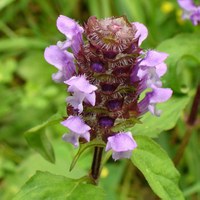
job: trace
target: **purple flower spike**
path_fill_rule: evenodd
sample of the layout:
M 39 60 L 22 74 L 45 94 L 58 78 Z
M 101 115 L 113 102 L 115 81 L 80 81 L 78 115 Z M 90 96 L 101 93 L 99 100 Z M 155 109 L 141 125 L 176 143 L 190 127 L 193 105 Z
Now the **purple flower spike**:
M 200 24 L 200 6 L 196 6 L 193 0 L 178 0 L 178 2 L 180 6 L 183 10 L 183 14 L 182 18 L 185 19 L 190 19 L 195 26 L 199 24 Z
M 90 136 L 89 131 L 91 128 L 86 124 L 84 122 L 79 116 L 69 116 L 65 121 L 61 122 L 62 125 L 66 127 L 70 130 L 70 133 L 68 134 L 64 134 L 63 137 L 64 140 L 71 143 L 76 147 L 80 146 L 79 145 L 78 141 L 79 137 L 85 138 L 88 141 L 90 141 Z
M 70 45 L 73 51 L 73 53 L 77 54 L 79 52 L 80 48 L 80 47 L 83 43 L 82 34 L 84 32 L 83 28 L 79 25 L 78 24 L 78 23 L 71 19 L 65 16 L 61 15 L 60 15 L 57 20 L 57 27 L 60 32 L 64 34 L 67 38 L 66 42 L 67 44 L 66 46 Z
M 67 98 L 67 102 L 75 108 L 73 109 L 78 109 L 80 114 L 83 110 L 83 104 L 82 106 L 83 101 L 86 103 L 90 103 L 93 107 L 95 104 L 95 102 L 96 96 L 94 91 L 97 90 L 97 87 L 89 83 L 88 79 L 87 81 L 84 75 L 75 77 L 73 77 L 67 81 L 64 82 L 69 85 L 68 92 L 74 93 L 72 94 L 74 95 Z
M 136 38 L 139 38 L 138 43 L 138 45 L 141 45 L 143 41 L 147 38 L 148 34 L 148 31 L 146 27 L 142 24 L 138 22 L 133 22 L 132 25 L 136 27 L 137 31 L 135 35 Z
M 106 151 L 111 150 L 113 151 L 112 156 L 112 157 L 115 161 L 122 158 L 130 158 L 132 154 L 132 152 L 137 146 L 136 142 L 135 141 L 132 136 L 131 132 L 121 132 L 113 136 L 108 137 L 108 141 L 106 147 Z
M 148 35 L 148 30 L 144 25 L 138 22 L 130 23 L 125 16 L 99 19 L 92 15 L 82 27 L 72 19 L 62 15 L 57 18 L 57 29 L 66 36 L 66 40 L 62 42 L 58 41 L 57 46 L 51 46 L 45 50 L 45 57 L 48 62 L 58 68 L 58 73 L 53 75 L 53 80 L 62 81 L 67 85 L 67 91 L 71 94 L 67 98 L 67 111 L 69 118 L 61 123 L 70 130 L 69 134 L 63 134 L 63 140 L 70 142 L 77 148 L 79 145 L 79 138 L 84 138 L 83 143 L 97 138 L 106 144 L 106 151 L 113 150 L 112 156 L 115 161 L 121 158 L 130 158 L 132 152 L 137 146 L 130 132 L 121 132 L 123 128 L 116 133 L 116 130 L 120 129 L 122 123 L 125 127 L 129 127 L 131 121 L 136 121 L 145 113 L 149 111 L 153 114 L 159 116 L 161 112 L 156 109 L 156 104 L 167 100 L 172 96 L 172 91 L 167 88 L 162 88 L 162 83 L 160 79 L 166 72 L 167 68 L 165 60 L 169 54 L 152 50 L 147 51 L 142 49 L 141 45 Z M 140 101 L 142 94 L 147 88 L 147 92 L 145 97 Z
M 75 72 L 75 66 L 73 62 L 74 58 L 73 54 L 72 54 L 69 52 L 63 50 L 57 46 L 55 45 L 51 45 L 45 49 L 44 56 L 47 62 L 55 66 L 59 71 L 55 74 L 52 75 L 53 80 L 56 82 L 63 82 L 66 80 L 67 80 L 72 77 L 72 76 Z

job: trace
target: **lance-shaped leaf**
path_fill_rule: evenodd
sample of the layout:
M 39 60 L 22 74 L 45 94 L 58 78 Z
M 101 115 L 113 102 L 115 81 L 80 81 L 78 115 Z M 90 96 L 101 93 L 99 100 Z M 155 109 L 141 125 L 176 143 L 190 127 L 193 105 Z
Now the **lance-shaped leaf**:
M 131 160 L 136 167 L 141 171 L 148 182 L 153 191 L 162 199 L 167 200 L 177 199 L 182 200 L 184 199 L 183 195 L 178 186 L 179 176 L 179 174 L 172 162 L 165 151 L 156 143 L 151 139 L 147 137 L 143 136 L 136 136 L 134 137 L 137 143 L 138 147 L 134 150 L 132 155 Z
M 29 145 L 39 153 L 47 160 L 53 163 L 55 162 L 55 157 L 54 152 L 52 146 L 47 137 L 45 134 L 45 128 L 48 126 L 58 123 L 62 120 L 62 117 L 58 114 L 54 115 L 50 118 L 50 119 L 43 123 L 39 125 L 32 128 L 25 132 L 25 137 Z
M 58 175 L 54 175 L 48 172 L 42 172 L 38 171 L 35 175 L 31 177 L 27 183 L 22 187 L 19 193 L 15 196 L 13 200 L 45 200 L 49 199 L 56 200 L 80 200 L 78 199 L 85 200 L 91 199 L 96 200 L 104 200 L 105 198 L 104 191 L 99 187 L 89 184 L 84 183 L 84 179 L 85 178 L 76 180 L 72 179 L 62 176 Z
M 174 95 L 171 99 L 166 102 L 159 105 L 158 106 L 160 110 L 162 110 L 161 116 L 160 117 L 156 117 L 150 114 L 151 113 L 146 113 L 141 119 L 142 124 L 137 124 L 132 128 L 128 129 L 135 135 L 144 135 L 146 136 L 155 138 L 156 137 L 163 131 L 169 130 L 175 126 L 183 110 L 184 110 L 190 99 L 190 97 L 185 95 L 186 96 L 176 96 Z

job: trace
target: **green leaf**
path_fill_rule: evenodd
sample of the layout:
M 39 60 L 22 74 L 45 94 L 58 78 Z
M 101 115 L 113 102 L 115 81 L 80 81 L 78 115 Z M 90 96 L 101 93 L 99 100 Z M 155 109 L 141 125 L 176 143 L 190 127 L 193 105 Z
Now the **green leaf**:
M 109 0 L 101 0 L 101 4 L 99 5 L 102 5 L 102 9 L 103 17 L 108 17 L 112 16 L 111 7 L 111 1 Z
M 29 145 L 33 148 L 39 153 L 47 160 L 53 163 L 55 163 L 55 157 L 54 153 L 53 148 L 47 137 L 45 133 L 45 129 L 42 129 L 36 132 L 27 132 L 25 135 L 25 137 Z
M 24 51 L 28 49 L 28 50 L 33 49 L 44 49 L 49 44 L 44 41 L 37 39 L 33 38 L 19 37 L 17 38 L 1 39 L 0 42 L 0 52 L 4 52 L 9 51 L 7 52 L 14 51 Z
M 39 153 L 47 160 L 53 163 L 55 162 L 55 157 L 54 153 L 53 148 L 46 135 L 45 134 L 45 129 L 47 126 L 55 124 L 61 121 L 62 119 L 62 117 L 58 114 L 54 115 L 50 118 L 50 119 L 43 123 L 37 126 L 32 128 L 25 132 L 25 137 L 29 145 L 33 148 Z
M 132 21 L 132 20 L 137 21 L 144 22 L 145 20 L 145 15 L 143 11 L 144 11 L 143 5 L 142 1 L 125 0 L 119 0 L 116 5 L 120 13 L 121 15 L 121 13 L 125 13 L 128 18 Z
M 170 54 L 170 55 L 167 60 L 167 63 L 171 66 L 173 66 L 181 57 L 185 55 L 189 55 L 193 57 L 199 61 L 200 63 L 200 44 L 199 33 L 195 33 L 191 34 L 187 33 L 183 33 L 176 36 L 174 38 L 163 41 L 157 48 L 158 50 L 162 50 L 165 51 Z
M 168 200 L 176 199 L 180 200 L 184 199 L 183 195 L 178 186 L 179 174 L 172 162 L 164 150 L 156 143 L 151 139 L 147 137 L 143 136 L 135 136 L 135 140 L 136 140 L 138 146 L 133 152 L 131 159 L 134 165 L 142 172 L 149 184 L 152 189 L 161 199 Z
M 13 77 L 14 71 L 15 71 L 17 67 L 17 63 L 14 59 L 10 58 L 12 59 L 7 59 L 0 62 L 0 65 L 5 67 L 1 67 L 0 70 L 0 82 L 7 83 L 11 82 Z
M 10 4 L 14 1 L 16 0 L 1 0 L 0 3 L 0 10 L 1 10 Z
M 101 9 L 101 5 L 99 1 L 89 0 L 88 1 L 88 3 L 89 11 L 92 17 L 92 15 L 93 15 L 97 17 L 97 18 L 101 18 L 102 16 Z
M 135 135 L 145 135 L 149 137 L 157 137 L 161 132 L 165 130 L 169 130 L 174 127 L 182 112 L 188 103 L 191 97 L 187 96 L 173 96 L 171 99 L 166 102 L 159 105 L 158 106 L 160 110 L 162 110 L 161 116 L 159 117 L 154 116 L 150 113 L 146 113 L 141 120 L 142 124 L 137 124 L 132 128 L 129 130 Z
M 160 44 L 157 48 L 160 51 L 166 52 L 170 55 L 169 56 L 166 61 L 166 62 L 168 66 L 168 71 L 164 78 L 165 79 L 167 84 L 175 91 L 181 93 L 185 93 L 185 89 L 184 87 L 182 91 L 182 85 L 184 81 L 185 83 L 185 69 L 187 72 L 187 68 L 191 68 L 191 74 L 193 70 L 194 71 L 190 65 L 185 66 L 183 65 L 178 66 L 179 61 L 185 57 L 189 60 L 195 60 L 199 71 L 200 61 L 200 40 L 199 33 L 187 34 L 189 33 L 186 34 L 182 34 L 178 35 L 171 39 L 166 40 Z M 198 70 L 197 73 L 192 74 L 194 75 L 193 79 L 198 79 Z
M 82 179 L 76 180 L 64 177 L 65 176 L 56 175 L 46 172 L 42 172 L 38 171 L 34 176 L 30 178 L 28 182 L 22 187 L 21 191 L 17 194 L 13 200 L 45 200 L 49 199 L 56 200 L 80 200 L 78 199 L 85 200 L 91 199 L 96 200 L 101 200 L 105 199 L 105 196 L 103 191 L 100 187 L 89 184 L 85 184 Z

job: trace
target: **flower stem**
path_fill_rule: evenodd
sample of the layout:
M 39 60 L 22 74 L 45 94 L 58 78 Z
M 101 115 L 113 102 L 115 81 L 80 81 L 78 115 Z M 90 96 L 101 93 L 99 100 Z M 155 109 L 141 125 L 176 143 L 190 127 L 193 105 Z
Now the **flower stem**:
M 123 179 L 122 182 L 119 194 L 120 194 L 119 197 L 120 200 L 125 199 L 128 197 L 131 187 L 131 186 L 133 179 L 135 169 L 133 165 L 129 160 L 126 164 L 126 165 L 124 169 Z
M 178 165 L 184 153 L 185 149 L 186 148 L 189 141 L 191 137 L 192 133 L 192 126 L 194 125 L 197 118 L 199 103 L 200 105 L 200 83 L 197 88 L 197 89 L 193 102 L 191 110 L 187 121 L 187 125 L 188 125 L 184 136 L 179 148 L 173 160 L 176 167 Z
M 97 184 L 100 173 L 101 160 L 102 160 L 103 147 L 96 147 L 94 148 L 94 152 L 93 159 L 91 169 L 91 174 L 90 174 L 93 180 L 94 184 Z
M 188 125 L 192 126 L 192 124 L 193 126 L 195 122 L 197 117 L 198 111 L 198 107 L 200 103 L 200 83 L 197 88 L 197 89 L 194 99 L 191 110 L 190 114 L 187 121 Z

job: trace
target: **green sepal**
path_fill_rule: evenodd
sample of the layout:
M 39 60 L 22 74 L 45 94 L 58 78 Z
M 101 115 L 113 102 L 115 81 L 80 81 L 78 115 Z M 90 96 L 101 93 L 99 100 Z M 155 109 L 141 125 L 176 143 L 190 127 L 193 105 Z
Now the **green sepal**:
M 136 123 L 139 124 L 143 123 L 138 119 L 136 118 L 129 118 L 131 119 L 127 119 L 120 122 L 120 121 L 115 125 L 113 126 L 111 130 L 114 132 L 119 132 L 128 128 L 129 128 L 133 127 Z

